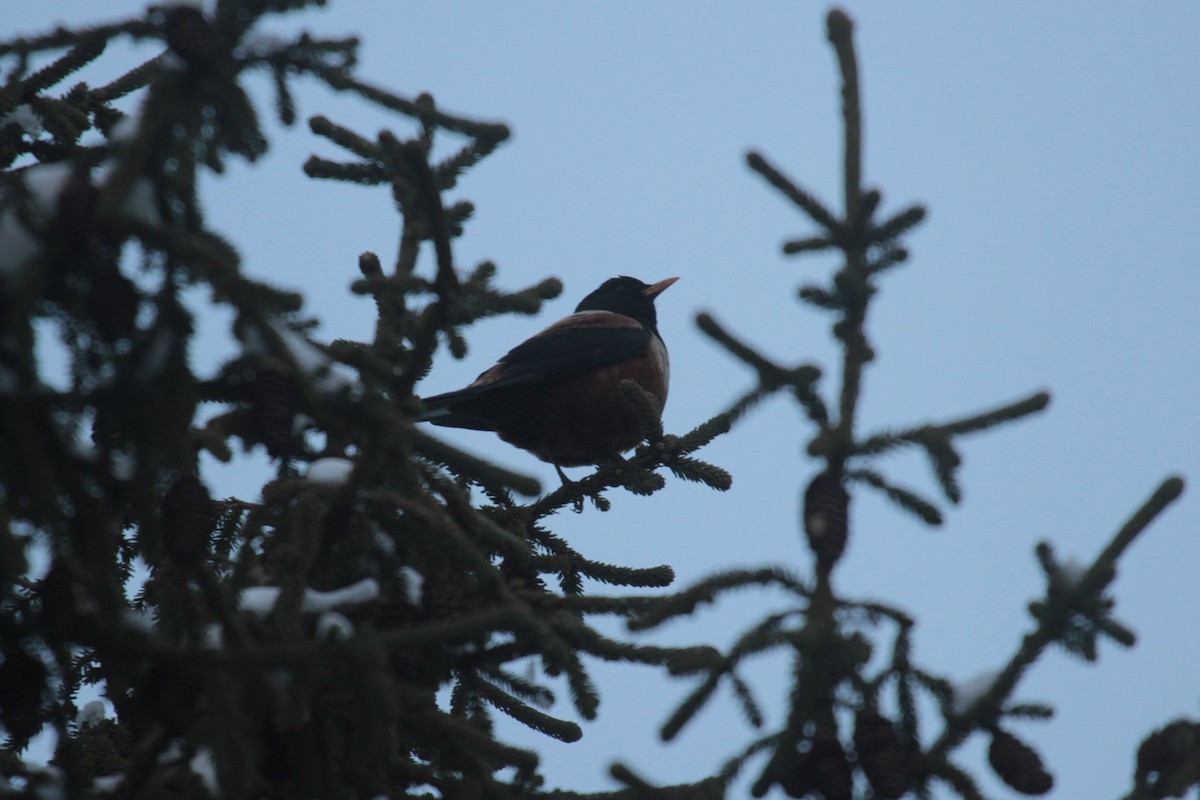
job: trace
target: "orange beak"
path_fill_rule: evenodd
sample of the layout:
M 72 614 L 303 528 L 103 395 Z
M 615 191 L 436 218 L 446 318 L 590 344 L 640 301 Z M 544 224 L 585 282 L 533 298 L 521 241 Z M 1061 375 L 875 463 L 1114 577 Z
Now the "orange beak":
M 678 280 L 678 277 L 672 277 L 660 281 L 649 286 L 641 292 L 643 295 L 650 298 L 655 298 Z

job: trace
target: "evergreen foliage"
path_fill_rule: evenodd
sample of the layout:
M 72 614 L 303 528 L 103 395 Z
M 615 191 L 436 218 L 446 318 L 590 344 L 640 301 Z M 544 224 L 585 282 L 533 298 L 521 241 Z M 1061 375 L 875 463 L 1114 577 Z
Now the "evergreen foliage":
M 1134 634 L 1112 616 L 1116 559 L 1184 486 L 1168 478 L 1081 575 L 1061 566 L 1047 543 L 1036 551 L 1048 588 L 1030 607 L 1034 626 L 993 681 L 969 697 L 911 659 L 915 620 L 888 604 L 838 596 L 832 581 L 853 528 L 849 505 L 860 487 L 877 490 L 930 525 L 943 520 L 936 501 L 891 482 L 877 462 L 898 447 L 921 447 L 947 502 L 960 502 L 958 437 L 1020 419 L 1047 407 L 1044 391 L 961 419 L 863 434 L 856 425 L 863 373 L 875 355 L 864 325 L 881 276 L 908 260 L 900 238 L 925 217 L 918 205 L 881 217 L 882 192 L 863 186 L 857 69 L 848 16 L 831 11 L 828 29 L 841 72 L 845 134 L 843 211 L 835 212 L 757 153 L 747 164 L 817 225 L 817 233 L 785 242 L 784 253 L 837 252 L 843 261 L 827 283 L 801 286 L 799 299 L 830 315 L 843 354 L 837 391 L 825 391 L 818 366 L 777 364 L 705 314 L 698 327 L 754 373 L 755 383 L 729 408 L 681 435 L 665 432 L 656 399 L 629 381 L 620 388 L 645 437 L 634 454 L 543 494 L 537 481 L 459 450 L 417 425 L 417 387 L 444 345 L 455 358 L 466 354 L 465 329 L 484 316 L 533 313 L 562 290 L 555 278 L 512 293 L 496 286 L 494 264 L 459 265 L 453 247 L 474 209 L 442 196 L 509 137 L 508 128 L 441 112 L 429 94 L 410 99 L 366 83 L 355 74 L 357 41 L 310 37 L 268 42 L 253 35 L 262 18 L 322 4 L 319 0 L 219 0 L 210 14 L 193 5 L 154 6 L 138 19 L 0 42 L 0 241 L 0 722 L 8 738 L 0 758 L 6 793 L 74 797 L 585 797 L 544 786 L 536 753 L 501 741 L 494 726 L 496 711 L 556 741 L 580 740 L 580 725 L 547 713 L 560 686 L 582 720 L 595 718 L 601 697 L 584 657 L 656 667 L 696 683 L 660 730 L 672 739 L 727 685 L 756 738 L 690 784 L 657 788 L 618 763 L 611 774 L 626 787 L 605 796 L 719 798 L 743 772 L 755 797 L 779 787 L 791 797 L 928 797 L 938 783 L 967 799 L 981 796 L 975 780 L 953 757 L 971 734 L 987 735 L 991 768 L 1018 793 L 1043 794 L 1054 781 L 1038 755 L 1011 730 L 1052 710 L 1012 699 L 1021 676 L 1051 644 L 1093 661 L 1100 636 L 1131 646 Z M 364 252 L 352 291 L 373 298 L 378 313 L 373 341 L 313 342 L 299 296 L 246 276 L 234 246 L 208 227 L 196 181 L 234 157 L 254 162 L 270 146 L 243 78 L 264 70 L 273 78 L 276 117 L 287 126 L 298 119 L 292 83 L 310 79 L 416 122 L 418 134 L 365 136 L 320 115 L 308 127 L 347 153 L 340 161 L 313 156 L 304 167 L 311 178 L 388 187 L 403 224 L 394 259 Z M 650 496 L 671 476 L 725 491 L 731 475 L 694 455 L 775 393 L 791 395 L 814 427 L 808 450 L 821 467 L 804 491 L 801 525 L 814 558 L 811 577 L 775 565 L 722 572 L 674 593 L 585 592 L 585 579 L 621 589 L 662 590 L 674 581 L 672 568 L 605 564 L 555 535 L 548 520 L 563 509 L 606 511 L 613 488 Z M 751 623 L 730 648 L 657 646 L 603 635 L 589 620 L 614 615 L 643 632 L 747 586 L 782 589 L 794 606 Z M 1177 796 L 1200 781 L 1200 724 L 1181 718 L 1149 736 L 1139 752 L 1131 797 Z M 196 374 L 189 357 L 198 313 L 183 294 L 198 285 L 231 314 L 236 350 L 213 374 Z M 239 498 L 213 499 L 199 465 L 201 453 L 229 462 L 237 448 L 262 448 L 275 460 L 275 478 Z M 767 733 L 763 704 L 739 670 L 768 650 L 792 653 L 791 689 L 782 726 Z M 120 38 L 161 44 L 163 53 L 101 87 L 62 83 Z M 21 758 L 28 740 L 48 726 L 58 737 L 50 769 Z M 54 380 L 40 344 L 56 333 L 69 357 L 66 382 Z M 82 686 L 102 686 L 117 719 L 75 705 Z M 919 696 L 932 697 L 940 718 L 927 720 Z M 133 94 L 142 102 L 135 115 L 115 105 Z M 523 671 L 531 659 L 549 682 Z
M 779 648 L 793 651 L 792 687 L 784 726 L 759 737 L 725 763 L 717 775 L 728 783 L 754 758 L 766 757 L 749 790 L 758 798 L 777 785 L 790 797 L 929 797 L 938 783 L 967 800 L 982 797 L 974 777 L 952 760 L 953 751 L 976 731 L 990 736 L 989 763 L 998 777 L 1020 794 L 1041 795 L 1051 789 L 1054 780 L 1034 750 L 1000 725 L 1003 719 L 1048 719 L 1050 707 L 1011 701 L 1021 675 L 1052 643 L 1093 662 L 1100 633 L 1127 647 L 1133 645 L 1133 633 L 1111 616 L 1114 602 L 1105 592 L 1115 575 L 1115 560 L 1152 519 L 1182 492 L 1183 480 L 1169 477 L 1081 576 L 1066 575 L 1044 542 L 1036 552 L 1048 579 L 1046 597 L 1029 605 L 1035 624 L 1005 667 L 972 696 L 911 661 L 913 620 L 898 607 L 838 596 L 831 580 L 852 529 L 849 520 L 850 488 L 859 485 L 874 489 L 928 525 L 941 525 L 943 514 L 934 501 L 893 483 L 875 465 L 880 456 L 904 445 L 923 448 L 945 499 L 959 503 L 957 438 L 1020 419 L 1047 407 L 1050 397 L 1044 391 L 963 419 L 862 435 L 855 427 L 864 370 L 875 358 L 864 324 L 881 274 L 908 261 L 900 237 L 923 220 L 925 209 L 914 205 L 879 219 L 882 191 L 863 187 L 861 169 L 862 122 L 851 19 L 838 9 L 828 14 L 828 34 L 841 72 L 844 131 L 843 212 L 836 213 L 757 152 L 747 155 L 747 164 L 819 227 L 817 234 L 786 241 L 781 249 L 789 256 L 834 249 L 843 259 L 827 285 L 804 284 L 798 298 L 835 318 L 831 330 L 842 351 L 840 387 L 828 402 L 817 388 L 822 370 L 810 364 L 789 369 L 773 362 L 706 314 L 696 320 L 701 330 L 755 372 L 756 382 L 725 414 L 736 420 L 768 395 L 788 388 L 815 428 L 807 452 L 824 465 L 804 490 L 801 525 L 814 558 L 814 577 L 809 583 L 770 568 L 722 573 L 671 598 L 656 602 L 629 623 L 642 630 L 694 611 L 729 590 L 771 584 L 795 596 L 795 609 L 775 613 L 748 628 L 719 664 L 710 669 L 662 727 L 664 739 L 676 736 L 726 681 L 752 728 L 764 728 L 758 702 L 736 670 L 751 656 Z M 937 736 L 924 735 L 918 695 L 927 694 L 941 711 Z M 1190 777 L 1200 751 L 1189 744 L 1172 749 L 1171 769 Z M 868 669 L 874 651 L 882 645 L 881 625 L 891 629 L 890 659 L 879 670 Z M 1140 776 L 1132 796 L 1162 796 L 1152 787 Z M 1189 786 L 1189 777 L 1178 777 L 1173 787 Z

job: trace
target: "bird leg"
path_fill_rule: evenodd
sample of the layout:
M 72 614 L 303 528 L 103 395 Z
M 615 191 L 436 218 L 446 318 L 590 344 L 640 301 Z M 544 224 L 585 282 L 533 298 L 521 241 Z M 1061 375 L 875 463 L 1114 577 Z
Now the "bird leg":
M 554 464 L 554 467 L 564 487 L 574 487 L 577 482 L 570 479 L 558 464 Z
M 571 491 L 577 491 L 581 482 L 570 479 L 558 464 L 554 464 L 555 469 L 562 483 L 562 488 Z M 583 512 L 583 496 L 581 495 L 574 498 L 571 503 L 573 511 L 578 514 Z

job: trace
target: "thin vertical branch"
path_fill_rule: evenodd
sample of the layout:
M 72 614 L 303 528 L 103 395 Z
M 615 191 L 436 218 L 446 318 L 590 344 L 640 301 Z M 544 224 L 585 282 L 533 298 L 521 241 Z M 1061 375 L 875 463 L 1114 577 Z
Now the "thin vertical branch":
M 845 124 L 844 177 L 844 190 L 847 224 L 855 224 L 862 196 L 861 181 L 861 163 L 862 141 L 860 96 L 857 64 L 852 39 L 853 21 L 843 10 L 834 8 L 827 17 L 828 38 L 835 50 L 842 78 L 842 111 Z
M 843 10 L 833 9 L 827 17 L 828 38 L 835 50 L 842 78 L 842 112 L 844 124 L 844 165 L 845 238 L 842 245 L 846 258 L 844 273 L 852 284 L 864 284 L 867 280 L 865 254 L 867 243 L 860 234 L 863 227 L 858 219 L 862 201 L 862 125 L 858 71 L 852 38 L 853 22 Z M 870 359 L 870 351 L 865 338 L 864 328 L 868 292 L 856 291 L 857 301 L 847 305 L 843 337 L 845 348 L 843 363 L 843 378 L 839 404 L 838 437 L 845 446 L 853 441 L 856 406 L 860 390 L 863 364 Z M 843 455 L 835 451 L 833 468 L 840 468 Z

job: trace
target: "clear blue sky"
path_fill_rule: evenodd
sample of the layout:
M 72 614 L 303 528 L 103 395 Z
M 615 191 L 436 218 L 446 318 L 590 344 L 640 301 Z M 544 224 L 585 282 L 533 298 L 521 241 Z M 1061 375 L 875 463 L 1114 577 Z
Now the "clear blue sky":
M 881 356 L 866 377 L 864 429 L 947 419 L 1047 387 L 1055 396 L 1048 414 L 963 443 L 965 503 L 931 532 L 872 495 L 855 495 L 852 547 L 836 578 L 841 592 L 895 601 L 919 618 L 916 658 L 932 670 L 959 681 L 1003 664 L 1031 623 L 1024 608 L 1042 586 L 1031 548 L 1046 538 L 1063 554 L 1087 561 L 1168 473 L 1200 478 L 1200 323 L 1195 310 L 1200 297 L 1200 6 L 1193 2 L 1055 4 L 1029 1 L 994 4 L 853 2 L 866 113 L 866 179 L 884 189 L 886 209 L 922 201 L 931 217 L 910 240 L 912 264 L 889 277 L 868 326 Z M 515 138 L 465 179 L 454 195 L 470 198 L 479 209 L 456 253 L 462 266 L 493 258 L 510 288 L 557 274 L 567 289 L 538 319 L 501 319 L 476 326 L 466 362 L 441 361 L 423 389 L 455 389 L 612 274 L 682 278 L 658 303 L 674 368 L 666 426 L 679 433 L 718 410 L 748 385 L 749 376 L 694 330 L 694 312 L 709 308 L 735 332 L 786 362 L 834 363 L 826 320 L 793 301 L 798 283 L 827 274 L 827 261 L 785 259 L 777 244 L 812 229 L 742 164 L 752 146 L 831 203 L 837 198 L 840 155 L 835 66 L 824 36 L 824 5 L 792 2 L 611 4 L 336 2 L 302 22 L 322 34 L 364 34 L 362 76 L 405 94 L 430 91 L 447 110 L 509 122 Z M 1132 652 L 1103 645 L 1098 667 L 1053 652 L 1021 683 L 1019 699 L 1053 701 L 1058 718 L 1015 730 L 1042 750 L 1057 777 L 1054 798 L 1116 797 L 1128 788 L 1136 744 L 1145 733 L 1179 715 L 1199 716 L 1200 511 L 1192 489 L 1128 554 L 1116 586 L 1119 616 L 1141 634 Z M 731 564 L 808 563 L 796 528 L 798 491 L 817 466 L 802 455 L 810 431 L 794 409 L 777 400 L 703 453 L 735 474 L 727 495 L 676 481 L 651 499 L 617 495 L 611 514 L 561 515 L 555 528 L 596 559 L 632 565 L 673 564 L 683 585 Z M 386 190 L 313 184 L 298 169 L 309 153 L 341 154 L 300 127 L 280 134 L 261 170 L 235 165 L 205 195 L 212 224 L 241 247 L 248 271 L 305 292 L 325 338 L 370 336 L 372 304 L 347 292 L 361 250 L 393 254 L 398 226 Z M 602 716 L 578 745 L 542 745 L 550 780 L 578 789 L 611 787 L 604 768 L 617 755 L 655 781 L 684 780 L 751 737 L 729 703 L 718 703 L 678 742 L 660 750 L 652 733 L 686 688 L 635 668 L 601 669 Z M 5 8 L 8 32 L 113 18 L 136 3 L 59 0 Z M 668 634 L 676 641 L 728 640 L 779 597 L 748 595 Z M 322 91 L 304 91 L 300 111 L 325 114 L 368 135 L 403 122 Z M 552 470 L 486 435 L 462 432 L 455 442 L 552 482 Z M 774 659 L 755 675 L 773 724 L 781 720 L 786 664 Z M 896 481 L 932 491 L 923 459 L 905 455 L 883 465 Z M 256 494 L 260 473 L 249 468 L 212 476 L 220 493 Z M 214 317 L 197 364 L 215 364 L 228 346 Z M 959 763 L 979 768 L 983 747 L 964 751 Z

